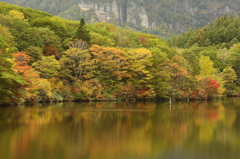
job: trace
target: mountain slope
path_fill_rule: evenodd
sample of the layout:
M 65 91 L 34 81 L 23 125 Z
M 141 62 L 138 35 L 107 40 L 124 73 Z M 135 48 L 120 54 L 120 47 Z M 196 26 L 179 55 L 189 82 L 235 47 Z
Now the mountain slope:
M 135 29 L 156 34 L 161 34 L 164 32 L 165 35 L 169 36 L 173 33 L 178 34 L 191 28 L 197 27 L 198 28 L 202 27 L 212 20 L 225 14 L 234 14 L 239 15 L 240 13 L 239 9 L 240 5 L 240 1 L 238 0 L 225 1 L 219 0 L 148 0 L 116 0 L 112 1 L 108 0 L 70 0 L 72 1 L 64 0 L 55 0 L 51 1 L 43 0 L 2 0 L 9 3 L 41 10 L 67 19 L 78 20 L 83 17 L 89 22 L 101 21 L 113 23 L 122 26 L 129 26 Z

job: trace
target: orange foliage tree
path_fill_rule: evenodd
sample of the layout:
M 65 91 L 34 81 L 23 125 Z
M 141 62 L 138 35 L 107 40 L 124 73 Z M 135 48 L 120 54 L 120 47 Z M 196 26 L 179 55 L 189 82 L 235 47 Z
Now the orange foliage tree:
M 161 72 L 163 72 L 169 76 L 170 78 L 171 79 L 165 78 L 168 79 L 167 83 L 169 83 L 168 87 L 168 91 L 167 96 L 171 98 L 190 98 L 192 90 L 194 90 L 194 82 L 191 80 L 195 79 L 190 75 L 188 70 L 186 61 L 182 58 L 179 56 L 175 55 L 171 60 L 167 60 L 159 66 L 163 67 L 161 68 Z
M 90 53 L 92 54 L 98 69 L 100 71 L 101 77 L 106 79 L 110 78 L 110 79 L 119 81 L 123 79 L 123 78 L 127 78 L 130 77 L 128 70 L 129 67 L 128 58 L 124 56 L 125 51 L 112 47 L 104 47 L 96 45 L 93 45 L 90 49 Z
M 13 54 L 13 55 L 15 59 L 15 64 L 14 68 L 17 73 L 23 77 L 28 84 L 25 86 L 26 98 L 27 101 L 31 100 L 32 101 L 36 101 L 37 91 L 37 87 L 38 89 L 37 81 L 40 79 L 39 74 L 36 73 L 32 67 L 27 64 L 30 62 L 31 57 L 26 54 L 27 53 L 21 52 L 17 52 L 19 53 Z

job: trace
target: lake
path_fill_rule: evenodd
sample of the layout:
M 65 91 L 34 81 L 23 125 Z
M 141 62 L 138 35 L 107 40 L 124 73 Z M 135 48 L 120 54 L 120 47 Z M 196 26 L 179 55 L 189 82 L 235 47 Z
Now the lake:
M 168 102 L 108 102 L 86 103 L 68 103 L 38 104 L 30 106 L 4 107 L 0 108 L 0 158 L 3 159 L 216 159 L 238 159 L 240 155 L 240 98 L 227 98 L 222 100 L 206 101 L 180 102 L 174 102 L 170 108 Z

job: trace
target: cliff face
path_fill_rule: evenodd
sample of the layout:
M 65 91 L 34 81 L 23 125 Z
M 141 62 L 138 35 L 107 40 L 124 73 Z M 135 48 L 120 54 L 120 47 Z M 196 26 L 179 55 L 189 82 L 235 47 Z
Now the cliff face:
M 188 30 L 188 28 L 191 28 L 196 27 L 194 28 L 202 27 L 211 21 L 225 14 L 239 14 L 236 8 L 240 5 L 240 2 L 234 3 L 235 0 L 227 2 L 223 2 L 220 0 L 201 0 L 203 1 L 195 0 L 182 0 L 182 3 L 180 0 L 177 6 L 172 10 L 177 16 L 175 16 L 180 18 L 176 19 L 176 17 L 171 23 L 167 23 L 169 27 L 177 31 L 183 32 Z
M 225 14 L 225 13 L 230 14 L 240 15 L 240 0 L 166 0 L 70 0 L 56 0 L 52 1 L 42 0 L 2 0 L 10 3 L 45 11 L 52 14 L 61 16 L 61 17 L 73 20 L 78 20 L 83 16 L 87 22 L 93 22 L 97 21 L 113 23 L 118 25 L 119 24 L 123 26 L 128 26 L 139 29 L 142 31 L 148 31 L 155 30 L 152 32 L 158 34 L 159 32 L 174 33 L 178 34 L 191 28 L 195 28 L 202 27 L 211 21 Z
M 114 1 L 106 3 L 102 3 L 87 1 L 89 2 L 80 1 L 78 5 L 83 11 L 87 11 L 91 9 L 93 9 L 95 13 L 98 20 L 102 22 L 107 22 L 114 19 L 122 23 L 130 23 L 137 26 L 141 26 L 147 28 L 152 28 L 154 27 L 150 22 L 149 24 L 149 19 L 146 11 L 144 7 L 139 5 L 138 5 L 132 1 L 131 2 L 127 1 L 125 2 L 127 3 L 122 5 Z
M 93 9 L 98 20 L 102 22 L 108 22 L 114 19 L 118 21 L 118 22 L 129 23 L 133 26 L 141 26 L 145 28 L 155 29 L 160 28 L 164 25 L 176 32 L 180 32 L 187 31 L 191 27 L 201 27 L 205 25 L 212 20 L 226 13 L 235 13 L 234 9 L 230 6 L 235 5 L 232 1 L 224 4 L 221 0 L 166 0 L 131 0 L 117 0 L 105 2 L 98 1 L 92 0 L 80 0 L 79 5 L 80 9 L 86 11 L 90 9 Z M 124 6 L 123 3 L 118 2 L 124 2 Z

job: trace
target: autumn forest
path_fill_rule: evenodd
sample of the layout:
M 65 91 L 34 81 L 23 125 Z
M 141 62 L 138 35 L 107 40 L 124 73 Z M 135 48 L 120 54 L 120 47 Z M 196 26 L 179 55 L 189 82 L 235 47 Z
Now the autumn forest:
M 240 21 L 238 17 L 231 15 L 226 15 L 218 18 L 201 29 L 191 29 L 180 36 L 176 36 L 167 40 L 163 40 L 154 35 L 137 32 L 128 27 L 123 29 L 112 24 L 102 23 L 87 24 L 83 19 L 76 21 L 71 21 L 40 11 L 8 4 L 0 1 L 0 105 L 9 104 L 44 102 L 81 101 L 122 100 L 152 100 L 161 99 L 188 100 L 220 98 L 224 96 L 240 96 L 240 85 L 239 81 L 240 73 Z

